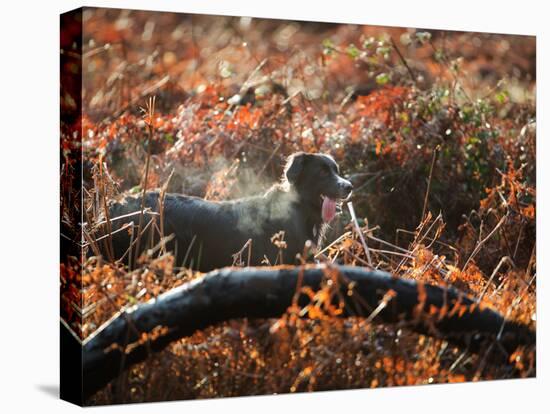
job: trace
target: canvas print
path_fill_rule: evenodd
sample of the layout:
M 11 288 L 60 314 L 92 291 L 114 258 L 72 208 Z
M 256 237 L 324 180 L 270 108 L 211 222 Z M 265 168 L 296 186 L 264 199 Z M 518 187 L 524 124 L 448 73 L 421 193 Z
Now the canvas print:
M 450 383 L 535 377 L 536 371 L 536 47 L 535 36 L 440 30 L 84 7 L 61 15 L 60 236 L 61 397 L 80 406 Z

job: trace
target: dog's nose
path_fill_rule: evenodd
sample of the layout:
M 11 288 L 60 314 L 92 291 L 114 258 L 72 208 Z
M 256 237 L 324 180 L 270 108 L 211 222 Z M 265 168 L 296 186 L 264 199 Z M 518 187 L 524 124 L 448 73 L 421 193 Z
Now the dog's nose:
M 353 187 L 353 186 L 350 181 L 344 180 L 341 183 L 341 187 L 343 191 L 347 194 L 348 194 L 352 191 Z

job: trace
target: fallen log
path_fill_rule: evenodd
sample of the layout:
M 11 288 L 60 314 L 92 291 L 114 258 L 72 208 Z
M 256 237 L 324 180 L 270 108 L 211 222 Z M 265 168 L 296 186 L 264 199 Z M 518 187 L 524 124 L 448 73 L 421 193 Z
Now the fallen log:
M 160 351 L 173 341 L 220 322 L 237 318 L 273 318 L 283 315 L 292 303 L 298 284 L 318 290 L 327 279 L 327 274 L 336 275 L 337 280 L 332 284 L 344 294 L 339 296 L 347 303 L 341 316 L 364 316 L 386 323 L 409 321 L 411 329 L 421 333 L 442 337 L 474 349 L 488 338 L 496 339 L 510 353 L 519 345 L 535 344 L 535 332 L 525 325 L 507 320 L 498 312 L 482 306 L 456 289 L 426 285 L 410 280 L 399 279 L 381 271 L 370 271 L 362 267 L 321 265 L 304 267 L 250 268 L 227 268 L 211 272 L 203 277 L 171 290 L 148 302 L 127 309 L 83 342 L 83 395 L 85 400 L 130 366 L 146 359 L 150 352 Z M 140 339 L 143 333 L 150 333 L 159 326 L 165 328 L 163 332 L 145 341 Z M 298 305 L 305 306 L 310 300 L 301 294 Z M 363 308 L 363 315 L 356 315 L 358 302 Z M 379 306 L 383 299 L 387 306 Z

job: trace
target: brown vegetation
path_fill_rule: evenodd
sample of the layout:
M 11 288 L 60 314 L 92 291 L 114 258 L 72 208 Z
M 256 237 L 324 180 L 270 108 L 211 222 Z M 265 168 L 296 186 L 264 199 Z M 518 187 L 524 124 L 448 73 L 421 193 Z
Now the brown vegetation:
M 346 210 L 317 256 L 318 260 L 379 268 L 398 276 L 438 285 L 453 285 L 514 320 L 535 326 L 536 314 L 535 39 L 530 37 L 356 26 L 88 9 L 84 14 L 83 115 L 80 121 L 84 140 L 85 230 L 89 250 L 106 231 L 105 203 L 122 193 L 157 188 L 222 200 L 259 192 L 280 177 L 284 156 L 298 150 L 331 153 L 354 184 L 353 206 L 358 220 L 354 221 Z M 479 354 L 395 325 L 374 324 L 367 318 L 335 319 L 335 309 L 323 307 L 325 292 L 310 292 L 311 306 L 306 309 L 291 309 L 279 320 L 232 320 L 182 339 L 122 375 L 90 400 L 92 404 L 455 382 L 535 376 L 535 347 L 522 347 L 506 357 L 507 363 L 493 364 L 489 355 L 503 352 L 495 342 Z M 176 265 L 171 254 L 159 246 L 135 261 L 134 271 L 100 258 L 88 259 L 81 272 L 79 262 L 61 263 L 63 317 L 84 339 L 119 311 L 202 275 Z M 154 94 L 157 108 L 144 117 L 138 107 Z

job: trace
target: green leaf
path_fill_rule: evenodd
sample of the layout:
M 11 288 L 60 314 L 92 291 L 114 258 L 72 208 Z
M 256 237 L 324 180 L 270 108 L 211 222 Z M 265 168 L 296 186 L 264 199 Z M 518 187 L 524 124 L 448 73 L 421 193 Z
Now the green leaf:
M 391 52 L 391 48 L 387 46 L 380 46 L 376 49 L 376 53 L 380 55 L 387 55 Z
M 444 52 L 440 49 L 437 49 L 434 54 L 434 58 L 437 62 L 441 62 L 444 61 L 445 56 Z
M 360 54 L 360 50 L 353 44 L 350 44 L 347 49 L 346 51 L 349 57 L 353 59 L 357 59 L 358 58 Z
M 323 54 L 330 55 L 335 49 L 335 47 L 332 41 L 333 40 L 326 38 L 328 39 L 324 39 L 322 43 L 323 49 Z
M 500 91 L 502 92 L 498 92 L 495 96 L 496 101 L 502 104 L 506 102 L 507 102 L 509 94 L 508 95 L 508 91 Z
M 375 79 L 377 84 L 382 85 L 383 85 L 387 84 L 390 80 L 390 78 L 388 74 L 384 73 L 381 73 L 377 75 Z

